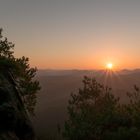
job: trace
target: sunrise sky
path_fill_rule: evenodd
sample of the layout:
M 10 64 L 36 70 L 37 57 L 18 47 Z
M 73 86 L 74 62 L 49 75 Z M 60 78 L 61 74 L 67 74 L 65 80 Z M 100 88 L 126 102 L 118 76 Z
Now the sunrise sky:
M 15 43 L 15 55 L 18 57 L 24 55 L 30 57 L 30 62 L 32 66 L 36 66 L 40 69 L 100 69 L 105 68 L 106 64 L 111 62 L 116 69 L 122 69 L 127 68 L 129 69 L 140 68 L 140 0 L 0 0 L 0 25 L 4 30 L 4 36 L 7 36 L 9 40 Z

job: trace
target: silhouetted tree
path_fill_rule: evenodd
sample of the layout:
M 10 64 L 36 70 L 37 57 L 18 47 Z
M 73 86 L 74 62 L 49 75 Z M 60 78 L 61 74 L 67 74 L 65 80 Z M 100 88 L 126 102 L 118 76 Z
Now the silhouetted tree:
M 135 88 L 135 94 L 133 93 L 129 94 L 130 100 L 131 100 L 130 104 L 120 104 L 119 102 L 119 98 L 115 97 L 111 92 L 111 88 L 105 87 L 100 84 L 94 79 L 86 77 L 84 77 L 83 84 L 83 88 L 78 90 L 80 91 L 79 92 L 75 94 L 71 94 L 71 98 L 69 101 L 68 109 L 68 113 L 69 117 L 65 124 L 63 135 L 65 139 L 70 140 L 136 140 L 140 139 L 140 97 L 139 90 L 136 86 Z
M 5 71 L 6 72 L 10 72 L 14 78 L 17 88 L 20 90 L 21 96 L 24 103 L 25 107 L 28 111 L 29 113 L 33 115 L 34 113 L 34 109 L 36 102 L 36 94 L 38 90 L 40 90 L 39 82 L 34 78 L 36 74 L 37 69 L 35 68 L 31 68 L 29 64 L 29 59 L 25 57 L 24 56 L 20 58 L 16 58 L 14 55 L 14 50 L 13 52 L 14 46 L 14 44 L 13 43 L 8 41 L 6 37 L 5 39 L 2 35 L 2 29 L 0 29 L 0 69 Z

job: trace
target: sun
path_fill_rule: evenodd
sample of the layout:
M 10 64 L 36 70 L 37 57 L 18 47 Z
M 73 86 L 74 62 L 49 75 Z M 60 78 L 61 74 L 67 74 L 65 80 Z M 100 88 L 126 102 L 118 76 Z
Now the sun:
M 111 63 L 107 63 L 106 66 L 107 69 L 112 70 L 113 68 L 113 64 Z

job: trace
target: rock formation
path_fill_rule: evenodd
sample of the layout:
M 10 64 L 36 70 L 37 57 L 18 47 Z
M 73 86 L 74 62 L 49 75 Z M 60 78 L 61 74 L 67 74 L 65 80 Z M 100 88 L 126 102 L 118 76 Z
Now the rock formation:
M 5 68 L 0 67 L 0 140 L 35 140 L 35 137 L 31 122 L 29 118 L 29 116 L 26 110 L 25 109 L 20 93 L 12 75 L 9 71 Z

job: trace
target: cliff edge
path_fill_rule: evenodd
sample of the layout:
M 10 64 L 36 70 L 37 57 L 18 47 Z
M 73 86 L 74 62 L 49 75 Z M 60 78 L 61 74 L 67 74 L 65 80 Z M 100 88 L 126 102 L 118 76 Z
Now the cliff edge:
M 22 99 L 20 95 L 20 92 L 17 87 L 13 77 L 12 76 L 6 69 L 7 68 L 4 68 L 0 69 L 0 140 L 35 140 L 35 136 L 33 128 L 27 112 L 22 101 Z

